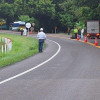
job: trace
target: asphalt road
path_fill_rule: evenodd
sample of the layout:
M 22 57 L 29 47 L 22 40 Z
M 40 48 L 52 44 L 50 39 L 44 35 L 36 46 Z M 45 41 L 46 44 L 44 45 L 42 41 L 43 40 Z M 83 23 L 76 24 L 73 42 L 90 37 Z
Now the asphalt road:
M 57 35 L 57 37 L 54 35 L 51 36 L 50 35 L 46 41 L 46 47 L 43 52 L 17 63 L 7 67 L 0 69 L 0 100 L 99 100 L 100 98 L 100 49 L 86 43 L 80 42 L 75 40 L 71 40 L 66 37 L 67 36 L 61 35 Z M 54 41 L 49 41 L 52 40 Z

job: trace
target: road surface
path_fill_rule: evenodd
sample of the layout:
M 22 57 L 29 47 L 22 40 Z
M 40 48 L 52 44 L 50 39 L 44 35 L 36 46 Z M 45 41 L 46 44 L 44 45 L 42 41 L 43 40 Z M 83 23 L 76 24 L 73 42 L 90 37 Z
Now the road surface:
M 99 100 L 100 98 L 100 49 L 88 44 L 80 42 L 75 40 L 71 40 L 64 37 L 62 37 L 58 35 L 57 37 L 50 37 L 50 35 L 46 41 L 46 47 L 43 52 L 17 63 L 7 67 L 0 69 L 0 100 Z

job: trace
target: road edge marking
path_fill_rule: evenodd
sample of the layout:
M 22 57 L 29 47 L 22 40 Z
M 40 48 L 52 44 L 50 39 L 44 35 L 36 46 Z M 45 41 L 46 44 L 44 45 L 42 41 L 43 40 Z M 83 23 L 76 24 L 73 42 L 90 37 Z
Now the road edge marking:
M 47 36 L 53 37 L 66 39 L 71 40 L 78 41 L 84 43 L 88 43 L 86 44 L 92 45 L 92 46 L 100 49 L 100 46 L 95 46 L 95 44 L 89 42 L 85 42 L 82 40 L 73 39 L 66 37 L 54 35 L 55 36 L 49 35 Z
M 36 69 L 45 64 L 51 60 L 60 52 L 61 48 L 60 44 L 52 40 L 46 39 L 53 42 L 58 45 L 58 49 L 55 54 L 45 61 L 34 67 L 32 67 L 32 68 L 25 71 L 12 77 L 11 77 L 0 82 L 0 85 L 12 80 L 19 77 L 32 71 Z

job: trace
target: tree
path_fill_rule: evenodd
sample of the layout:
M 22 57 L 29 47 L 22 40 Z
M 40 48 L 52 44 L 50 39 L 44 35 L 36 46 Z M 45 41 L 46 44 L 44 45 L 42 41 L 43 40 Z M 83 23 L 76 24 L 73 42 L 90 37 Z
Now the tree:
M 28 15 L 21 15 L 17 17 L 19 18 L 19 20 L 26 22 L 32 23 L 36 20 L 32 17 L 31 19 Z
M 14 0 L 3 0 L 6 2 L 10 4 L 10 3 L 14 3 Z
M 91 11 L 90 7 L 80 7 L 80 8 L 76 10 L 75 14 L 79 21 L 87 22 L 85 21 L 92 19 L 91 16 L 92 18 L 92 9 Z
M 60 30 L 63 29 L 63 31 L 66 31 L 68 29 L 68 27 L 73 27 L 73 25 L 74 23 L 73 22 L 75 18 L 75 16 L 74 16 L 74 11 L 75 9 L 73 10 L 73 2 L 70 0 L 69 1 L 65 1 L 61 3 L 58 5 L 59 12 L 57 12 L 58 21 L 60 22 L 60 25 L 59 25 L 61 29 Z M 74 8 L 76 8 L 74 7 Z
M 3 3 L 1 4 L 0 5 L 0 17 L 6 20 L 7 25 L 9 28 L 9 26 L 12 21 L 14 16 L 14 13 L 13 6 L 14 8 L 13 4 Z
M 53 30 L 55 26 L 57 26 L 59 31 L 66 31 L 67 27 L 72 27 L 77 23 L 81 22 L 85 24 L 86 21 L 89 20 L 100 20 L 100 0 L 0 0 L 0 18 L 5 19 L 7 21 L 7 25 L 8 25 L 12 22 L 16 20 L 19 20 L 19 16 L 27 15 L 29 17 L 23 16 L 25 17 L 24 20 L 26 20 L 30 18 L 34 19 L 35 22 L 38 28 L 43 27 L 49 32 Z
M 35 18 L 39 21 L 40 26 L 38 27 L 44 27 L 45 31 L 51 31 L 54 26 L 52 25 L 54 25 L 54 21 L 53 21 L 55 17 L 55 13 L 56 15 L 55 10 L 55 4 L 52 3 L 52 0 L 36 0 L 35 5 L 36 3 L 35 7 L 36 6 L 35 14 Z

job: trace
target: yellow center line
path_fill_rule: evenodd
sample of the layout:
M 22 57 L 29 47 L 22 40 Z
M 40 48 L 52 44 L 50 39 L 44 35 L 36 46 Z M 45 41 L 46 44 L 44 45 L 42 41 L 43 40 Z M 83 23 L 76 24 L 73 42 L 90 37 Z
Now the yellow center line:
M 66 37 L 54 35 L 48 35 L 46 36 L 53 37 L 54 37 L 66 39 L 78 41 L 84 43 L 86 43 L 95 47 L 100 48 L 100 46 L 95 46 L 95 44 L 88 42 L 86 42 L 82 40 L 73 39 Z

